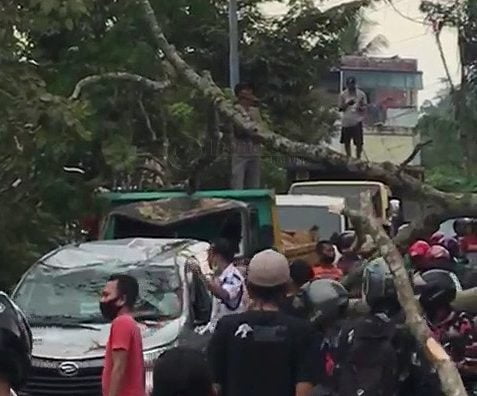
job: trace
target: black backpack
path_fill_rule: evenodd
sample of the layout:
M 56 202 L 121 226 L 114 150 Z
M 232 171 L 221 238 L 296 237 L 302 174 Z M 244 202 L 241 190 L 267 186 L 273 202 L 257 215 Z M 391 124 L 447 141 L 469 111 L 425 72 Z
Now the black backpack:
M 385 315 L 368 315 L 356 321 L 343 333 L 339 343 L 337 355 L 338 362 L 337 377 L 337 394 L 341 396 L 393 396 L 398 392 L 399 374 L 399 361 L 397 349 L 393 343 L 396 335 L 396 325 Z

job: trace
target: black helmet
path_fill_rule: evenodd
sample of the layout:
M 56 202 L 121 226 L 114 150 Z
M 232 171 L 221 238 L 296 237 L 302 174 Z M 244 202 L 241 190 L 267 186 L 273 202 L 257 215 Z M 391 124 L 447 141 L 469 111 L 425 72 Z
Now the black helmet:
M 351 248 L 355 240 L 356 235 L 354 231 L 345 231 L 339 235 L 336 245 L 338 249 L 339 252 L 342 253 L 346 250 Z
M 5 293 L 0 292 L 0 376 L 6 379 L 9 383 L 11 387 L 15 389 L 23 385 L 27 377 L 30 367 L 31 362 L 32 340 L 32 336 L 30 328 L 24 315 Z
M 365 298 L 367 303 L 372 309 L 387 303 L 391 303 L 394 305 L 397 301 L 397 296 L 392 275 L 387 264 L 384 259 L 381 257 L 371 261 L 365 268 L 363 274 L 362 293 Z
M 472 225 L 472 220 L 471 218 L 463 217 L 465 218 L 460 218 L 456 219 L 453 223 L 453 228 L 456 234 L 456 235 L 461 236 L 464 234 L 464 228 L 468 225 Z
M 419 301 L 425 310 L 437 308 L 448 305 L 455 299 L 457 290 L 455 279 L 450 271 L 439 269 L 432 269 L 421 274 L 420 279 L 422 282 L 416 290 L 420 295 Z
M 328 279 L 318 279 L 310 282 L 303 286 L 303 295 L 311 323 L 315 325 L 326 323 L 339 318 L 340 315 L 345 312 L 348 306 L 349 300 L 348 292 L 340 282 Z

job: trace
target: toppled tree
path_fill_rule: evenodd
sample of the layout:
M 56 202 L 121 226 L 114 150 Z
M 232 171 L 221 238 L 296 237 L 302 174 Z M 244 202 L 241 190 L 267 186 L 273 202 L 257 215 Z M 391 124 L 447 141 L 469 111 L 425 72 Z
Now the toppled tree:
M 371 201 L 369 194 L 362 194 L 361 203 L 362 213 L 344 208 L 339 211 L 349 217 L 354 224 L 365 233 L 371 235 L 382 256 L 386 261 L 392 273 L 399 301 L 406 315 L 406 323 L 436 369 L 440 379 L 443 391 L 446 395 L 459 396 L 467 396 L 462 380 L 456 367 L 442 347 L 433 337 L 431 332 L 424 319 L 420 308 L 415 298 L 401 254 L 374 216 Z
M 202 92 L 207 99 L 214 104 L 221 116 L 230 120 L 243 131 L 248 131 L 251 137 L 255 139 L 273 151 L 300 158 L 323 165 L 336 170 L 344 170 L 367 178 L 380 180 L 386 183 L 394 190 L 399 190 L 402 196 L 424 203 L 421 216 L 415 219 L 410 226 L 404 230 L 402 234 L 397 236 L 396 241 L 399 245 L 406 245 L 411 239 L 433 232 L 443 220 L 455 217 L 477 215 L 477 194 L 460 194 L 446 193 L 438 190 L 403 172 L 402 167 L 389 163 L 375 163 L 349 159 L 339 153 L 321 145 L 313 145 L 291 140 L 267 129 L 262 125 L 257 125 L 242 114 L 233 104 L 211 78 L 209 74 L 201 75 L 194 71 L 167 40 L 158 23 L 153 9 L 148 0 L 139 0 L 139 4 L 143 7 L 146 20 L 151 30 L 153 39 L 157 47 L 178 73 L 183 78 L 194 88 Z
M 424 227 L 435 228 L 442 219 L 466 215 L 477 212 L 477 195 L 467 196 L 441 192 L 402 172 L 402 167 L 387 163 L 383 164 L 367 163 L 349 159 L 324 147 L 292 141 L 272 132 L 244 117 L 243 113 L 237 110 L 208 75 L 200 76 L 184 61 L 175 49 L 167 40 L 158 23 L 151 5 L 148 0 L 139 0 L 157 46 L 164 54 L 165 58 L 174 66 L 178 73 L 195 88 L 201 91 L 214 104 L 221 115 L 230 120 L 238 127 L 248 132 L 250 136 L 271 149 L 289 155 L 324 164 L 331 167 L 345 169 L 387 182 L 391 187 L 401 189 L 406 195 L 426 201 L 428 205 L 421 218 L 415 220 L 407 230 L 408 235 L 399 237 L 404 241 L 408 241 L 416 231 L 429 231 Z M 466 394 L 462 381 L 455 366 L 439 344 L 435 342 L 421 315 L 414 297 L 399 251 L 372 217 L 348 211 L 347 214 L 361 223 L 364 229 L 371 234 L 393 273 L 400 301 L 406 313 L 407 321 L 419 342 L 426 347 L 439 374 L 445 395 L 462 396 Z

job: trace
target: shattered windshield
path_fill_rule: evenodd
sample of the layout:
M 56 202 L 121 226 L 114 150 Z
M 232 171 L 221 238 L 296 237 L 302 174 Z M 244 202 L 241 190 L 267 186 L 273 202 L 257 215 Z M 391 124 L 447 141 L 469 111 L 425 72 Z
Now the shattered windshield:
M 126 273 L 135 277 L 138 281 L 140 292 L 135 311 L 137 319 L 144 319 L 155 320 L 165 318 L 173 318 L 180 315 L 182 306 L 180 278 L 176 267 L 138 264 L 121 265 L 104 263 L 81 267 L 76 269 L 64 269 L 53 267 L 40 263 L 29 273 L 15 293 L 14 298 L 18 305 L 23 309 L 32 325 L 47 325 L 79 323 L 105 323 L 99 309 L 99 301 L 102 289 L 110 276 L 115 273 Z

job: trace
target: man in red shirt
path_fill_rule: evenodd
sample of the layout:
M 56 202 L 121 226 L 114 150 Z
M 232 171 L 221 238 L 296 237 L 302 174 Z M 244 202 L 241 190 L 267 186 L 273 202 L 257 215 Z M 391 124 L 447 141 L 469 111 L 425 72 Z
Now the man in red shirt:
M 313 267 L 314 279 L 329 279 L 337 281 L 340 281 L 343 276 L 342 270 L 338 268 L 334 265 L 336 255 L 334 245 L 329 241 L 321 240 L 323 241 L 319 241 L 316 247 L 316 252 L 318 257 L 318 261 Z
M 138 296 L 138 282 L 134 277 L 119 274 L 111 276 L 103 290 L 100 302 L 100 308 L 103 315 L 106 319 L 112 321 L 109 339 L 106 348 L 106 352 L 102 378 L 102 384 L 103 396 L 145 396 L 145 374 L 143 356 L 142 340 L 140 330 L 132 315 L 134 305 Z

